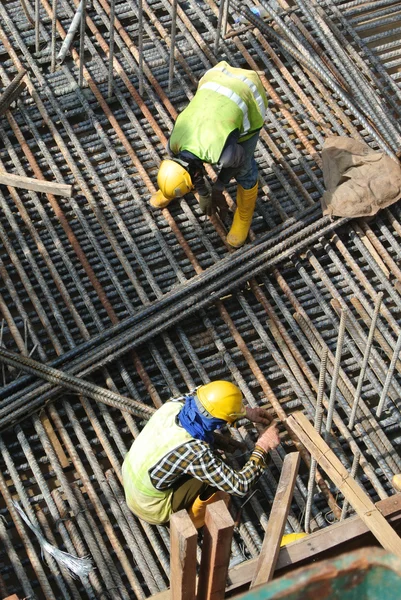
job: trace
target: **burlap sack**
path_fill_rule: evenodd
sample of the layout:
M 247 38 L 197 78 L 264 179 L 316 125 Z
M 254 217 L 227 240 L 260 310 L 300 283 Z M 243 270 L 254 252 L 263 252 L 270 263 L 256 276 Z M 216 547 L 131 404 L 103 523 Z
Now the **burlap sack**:
M 337 136 L 329 136 L 325 142 L 322 150 L 323 174 L 326 190 L 322 197 L 321 202 L 324 215 L 355 217 L 361 217 L 376 214 L 379 210 L 392 204 L 401 198 L 401 168 L 400 164 L 382 152 L 373 151 L 368 145 L 350 138 Z

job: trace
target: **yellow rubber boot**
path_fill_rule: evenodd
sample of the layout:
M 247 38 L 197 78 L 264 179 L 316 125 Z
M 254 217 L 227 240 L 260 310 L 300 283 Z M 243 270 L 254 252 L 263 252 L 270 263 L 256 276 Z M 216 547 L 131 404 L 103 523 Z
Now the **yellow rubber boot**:
M 194 502 L 190 508 L 188 508 L 188 513 L 196 529 L 200 528 L 204 525 L 205 519 L 206 507 L 211 504 L 217 501 L 222 500 L 228 505 L 230 498 L 229 494 L 222 491 L 218 491 L 213 494 L 205 500 L 201 500 L 200 496 L 197 497 Z
M 171 201 L 166 198 L 161 191 L 162 190 L 158 190 L 155 194 L 152 195 L 149 202 L 152 207 L 155 208 L 161 209 L 166 207 Z
M 256 183 L 254 187 L 248 190 L 244 189 L 241 185 L 238 185 L 237 192 L 237 208 L 235 212 L 233 222 L 230 230 L 227 236 L 227 241 L 229 245 L 235 248 L 239 248 L 245 243 L 250 227 L 255 207 L 258 190 L 258 183 Z

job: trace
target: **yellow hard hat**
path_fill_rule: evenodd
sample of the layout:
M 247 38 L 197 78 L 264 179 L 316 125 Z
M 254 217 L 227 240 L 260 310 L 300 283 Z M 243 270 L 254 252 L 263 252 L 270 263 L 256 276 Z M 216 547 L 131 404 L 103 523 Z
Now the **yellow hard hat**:
M 303 532 L 299 532 L 301 533 L 297 533 L 285 534 L 282 538 L 280 545 L 281 547 L 296 541 L 303 538 L 307 536 L 307 534 Z
M 193 186 L 191 178 L 187 170 L 180 164 L 174 160 L 168 159 L 164 159 L 161 163 L 157 177 L 157 181 L 159 188 L 163 194 L 163 196 L 169 200 L 183 196 L 193 189 Z
M 242 400 L 242 393 L 236 385 L 227 381 L 218 380 L 199 387 L 196 393 L 198 401 L 210 416 L 224 420 L 231 424 L 241 417 L 246 415 Z
M 395 474 L 392 478 L 392 484 L 395 490 L 399 492 L 401 491 L 401 474 L 399 473 L 397 474 Z

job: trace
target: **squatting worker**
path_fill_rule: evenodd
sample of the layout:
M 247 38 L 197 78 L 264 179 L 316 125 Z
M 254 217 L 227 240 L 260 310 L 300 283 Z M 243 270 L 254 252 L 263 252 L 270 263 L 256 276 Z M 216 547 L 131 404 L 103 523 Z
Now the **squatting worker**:
M 159 189 L 151 198 L 150 203 L 154 208 L 164 208 L 175 198 L 181 197 L 194 189 L 198 194 L 200 206 L 203 212 L 210 216 L 217 206 L 221 206 L 225 201 L 222 191 L 233 176 L 237 182 L 237 207 L 227 241 L 231 246 L 236 248 L 243 245 L 249 232 L 258 192 L 258 172 L 254 154 L 260 130 L 263 126 L 267 101 L 263 86 L 256 72 L 249 70 L 231 67 L 227 62 L 223 61 L 206 72 L 199 82 L 197 91 L 193 99 L 176 120 L 167 148 L 169 158 L 162 161 L 157 178 Z M 214 164 L 219 172 L 217 181 L 211 186 L 205 175 L 203 163 Z
M 271 426 L 260 436 L 250 457 L 241 470 L 231 469 L 213 450 L 213 431 L 244 417 L 254 422 L 268 424 L 266 411 L 261 408 L 244 408 L 241 393 L 237 386 L 227 381 L 214 381 L 198 388 L 195 393 L 166 403 L 156 411 L 136 439 L 124 461 L 122 469 L 124 489 L 127 503 L 132 512 L 145 521 L 154 524 L 166 523 L 173 512 L 186 508 L 197 529 L 202 526 L 207 505 L 219 499 L 229 501 L 229 495 L 245 496 L 259 478 L 266 466 L 265 460 L 269 451 L 278 445 L 279 439 L 276 427 Z

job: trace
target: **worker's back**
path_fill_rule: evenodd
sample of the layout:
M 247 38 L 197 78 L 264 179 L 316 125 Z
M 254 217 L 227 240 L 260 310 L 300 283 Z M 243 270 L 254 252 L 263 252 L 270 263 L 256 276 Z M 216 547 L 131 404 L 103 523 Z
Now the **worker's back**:
M 149 476 L 150 469 L 172 450 L 182 444 L 194 439 L 186 430 L 176 424 L 176 418 L 184 403 L 180 402 L 167 402 L 154 414 L 134 442 L 124 460 L 122 468 L 123 482 L 127 504 L 133 513 L 151 523 L 159 523 L 168 521 L 171 513 L 171 504 L 170 500 L 173 490 L 169 489 L 164 491 L 157 490 L 153 485 Z

